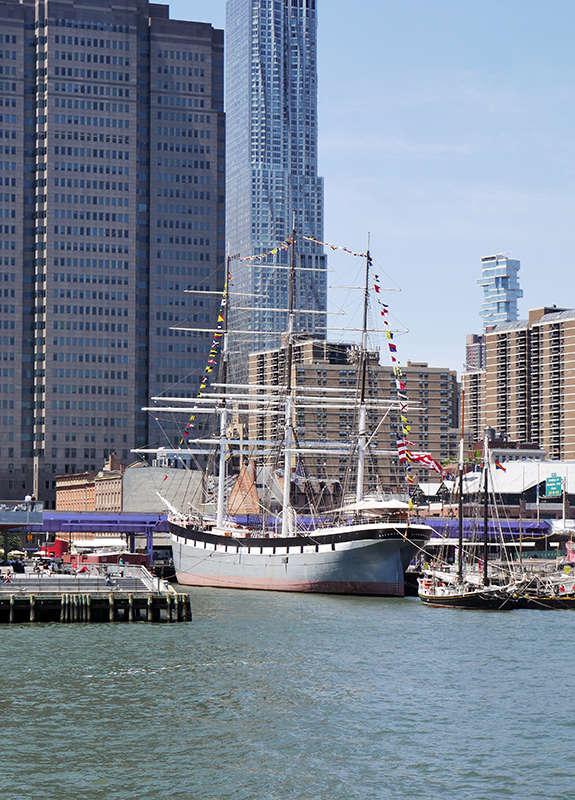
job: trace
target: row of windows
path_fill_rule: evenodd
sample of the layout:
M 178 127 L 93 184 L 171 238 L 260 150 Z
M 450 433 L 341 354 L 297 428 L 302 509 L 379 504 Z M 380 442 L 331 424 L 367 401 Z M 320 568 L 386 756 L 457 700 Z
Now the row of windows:
M 187 206 L 187 215 L 192 215 L 211 216 L 211 208 L 208 206 Z M 180 221 L 171 219 L 169 220 L 158 220 L 157 225 L 159 227 L 179 228 L 180 226 Z M 186 214 L 186 206 L 181 206 L 181 213 Z M 163 204 L 158 204 L 158 211 L 163 207 Z M 183 222 L 182 221 L 181 226 L 185 228 L 187 223 Z M 188 223 L 188 228 L 190 228 L 190 223 Z
M 17 51 L 0 50 L 0 59 L 5 59 L 3 58 L 15 60 L 17 59 Z
M 54 193 L 54 202 L 65 202 L 77 204 L 98 205 L 114 205 L 129 207 L 129 198 L 109 198 L 94 196 L 90 196 Z M 88 180 L 80 182 L 87 185 L 79 188 L 89 188 L 107 190 L 129 191 L 129 184 L 124 182 L 106 181 L 92 181 Z M 105 202 L 107 200 L 112 202 Z
M 192 213 L 189 206 L 175 204 L 157 204 L 157 212 L 162 213 Z M 196 191 L 193 192 L 194 199 L 202 199 L 210 200 L 210 191 Z M 199 212 L 203 214 L 203 211 Z M 1 194 L 0 199 L 1 201 Z
M 63 210 L 64 209 L 55 209 L 55 218 L 64 219 L 81 219 L 120 222 L 129 223 L 129 215 L 125 214 L 120 214 L 99 212 Z M 2 216 L 2 211 L 0 208 L 0 216 Z
M 155 367 L 187 369 L 196 369 L 203 366 L 203 361 L 194 360 L 188 359 L 184 360 L 174 359 L 156 359 Z
M 81 316 L 108 316 L 129 317 L 129 309 L 125 308 L 94 307 L 87 306 L 55 305 L 53 308 L 53 313 L 80 315 Z
M 90 205 L 129 206 L 129 201 L 126 197 L 122 204 L 122 198 L 75 195 L 67 194 L 55 194 L 54 196 L 57 202 L 71 202 Z M 108 190 L 116 190 L 116 182 L 78 179 L 54 178 L 54 186 L 81 188 Z M 129 191 L 129 183 L 117 182 L 117 191 Z M 69 200 L 72 196 L 74 200 Z
M 17 37 L 14 35 L 4 34 L 0 34 L 0 43 L 15 44 L 17 44 Z
M 82 427 L 127 427 L 127 420 L 108 418 L 94 418 L 72 417 L 71 420 L 67 417 L 66 425 Z M 65 406 L 62 401 L 53 401 L 52 407 L 54 410 L 59 409 L 64 409 L 92 411 L 99 410 L 97 411 L 108 410 L 98 407 L 108 403 L 84 401 L 72 401 L 71 405 L 67 401 Z M 127 411 L 126 403 L 121 404 L 116 402 L 117 410 Z M 98 391 L 97 394 L 108 394 L 106 386 L 106 392 Z M 58 425 L 57 421 L 53 419 L 51 424 Z M 65 423 L 61 422 L 58 424 L 62 425 Z M 124 407 L 119 408 L 120 404 Z M 113 406 L 114 402 L 109 404 Z M 103 388 L 99 387 L 100 391 Z M 63 418 L 58 419 L 63 420 Z
M 202 68 L 191 68 L 170 66 L 164 65 L 166 66 L 158 66 L 157 71 L 158 73 L 163 74 L 179 75 L 191 77 L 205 77 L 205 70 Z
M 65 385 L 53 386 L 52 394 L 58 394 L 99 395 L 128 395 L 127 387 L 90 386 Z M 110 419 L 109 427 L 127 427 L 127 420 L 118 420 Z M 78 410 L 82 410 L 83 401 L 78 401 Z M 91 403 L 87 401 L 84 404 L 87 411 Z M 54 400 L 52 408 L 64 408 L 64 406 L 54 406 Z M 71 408 L 75 408 L 74 404 Z
M 76 52 L 72 53 L 71 52 L 55 51 L 55 59 L 60 60 L 77 61 L 91 63 L 96 63 L 120 66 L 130 66 L 129 57 L 119 56 L 107 56 L 88 53 L 89 54 L 80 53 Z M 56 67 L 56 74 L 58 74 L 58 67 Z M 60 43 L 65 44 L 65 42 Z
M 164 166 L 188 168 L 199 168 L 196 166 L 199 162 L 191 160 L 169 158 L 158 158 L 156 164 L 158 166 Z M 187 145 L 187 152 L 199 154 L 211 154 L 211 148 L 208 144 L 206 147 L 205 145 Z M 167 151 L 169 147 L 168 143 L 159 142 L 157 146 L 157 150 L 163 150 Z M 186 146 L 185 144 L 180 148 L 178 148 L 177 152 L 186 152 Z M 171 149 L 173 150 L 173 145 Z
M 191 183 L 198 182 L 193 180 L 196 176 L 186 175 L 182 175 L 178 173 L 161 173 L 157 172 L 155 176 L 158 182 L 185 183 Z M 204 169 L 211 170 L 211 162 L 207 161 L 195 160 L 193 163 L 195 169 Z
M 6 114 L 0 114 L 0 122 L 11 123 L 15 124 L 17 122 L 17 118 L 16 115 Z
M 4 218 L 8 217 L 9 218 L 14 218 L 16 217 L 16 213 L 15 209 L 0 209 L 0 218 L 4 217 Z
M 197 114 L 191 114 L 169 111 L 159 111 L 156 118 L 168 121 L 204 123 L 211 124 L 211 115 Z M 174 128 L 169 129 L 163 129 L 164 132 L 170 131 L 170 135 L 174 135 Z M 180 135 L 179 129 L 176 129 L 177 131 L 176 135 Z M 205 138 L 210 138 L 208 134 Z M 158 130 L 161 132 L 162 128 Z
M 172 96 L 166 96 L 168 97 L 158 96 L 158 104 L 196 108 L 205 108 L 205 100 L 196 98 L 176 97 Z M 158 81 L 158 88 L 166 90 L 173 91 L 178 87 L 179 90 L 180 84 L 170 83 L 163 83 L 162 85 Z M 185 88 L 183 83 L 181 87 Z M 0 66 L 0 73 L 2 68 Z
M 114 300 L 129 302 L 129 297 L 127 293 L 118 292 L 116 298 L 116 292 L 99 292 L 88 290 L 85 291 L 81 290 L 73 290 L 72 299 L 97 299 Z M 53 298 L 63 298 L 70 295 L 71 290 L 57 289 L 53 289 Z M 57 313 L 57 308 L 55 305 L 54 309 Z M 60 309 L 64 309 L 63 305 Z
M 16 187 L 17 185 L 16 180 L 15 178 L 1 177 L 0 175 L 0 185 Z
M 107 332 L 128 333 L 128 325 L 123 325 L 119 323 L 93 323 L 74 320 L 72 321 L 54 321 L 53 326 L 54 330 L 92 331 Z
M 82 337 L 53 337 L 53 346 L 80 346 L 104 348 L 108 347 L 121 349 L 122 347 L 128 349 L 128 341 L 119 339 L 109 339 Z M 103 356 L 105 363 L 108 363 L 108 354 Z
M 129 254 L 129 247 L 127 246 L 112 244 L 103 244 L 79 242 L 67 242 L 61 241 L 54 243 L 54 250 L 66 251 L 110 253 Z
M 156 197 L 177 198 L 187 198 L 191 199 L 194 192 L 183 189 L 169 189 L 165 188 L 163 189 L 159 187 L 156 192 Z M 211 185 L 211 176 L 196 176 L 198 175 L 189 177 L 194 179 L 189 181 L 200 185 Z
M 8 67 L 0 66 L 0 75 L 10 75 L 15 77 L 17 73 L 16 72 L 16 68 L 14 67 Z
M 54 114 L 54 122 L 57 124 L 68 124 L 93 125 L 96 127 L 106 127 L 110 128 L 127 129 L 130 127 L 129 120 L 78 116 L 70 116 Z M 72 108 L 71 103 L 74 102 L 74 108 L 78 108 L 78 103 L 80 103 L 80 108 L 83 108 L 85 103 L 89 103 L 92 101 L 72 101 L 68 100 L 68 108 Z M 61 103 L 63 105 L 67 102 L 63 100 Z M 59 104 L 58 97 L 55 105 Z
M 128 372 L 117 370 L 108 371 L 84 369 L 53 369 L 53 377 L 94 378 L 117 380 L 128 380 Z M 64 387 L 53 386 L 53 393 L 64 393 Z M 80 394 L 84 393 L 80 385 Z
M 205 53 L 194 53 L 182 51 L 177 51 L 159 50 L 157 53 L 158 58 L 167 58 L 179 60 L 185 60 L 198 62 L 205 62 Z M 217 61 L 213 63 L 216 65 Z
M 161 90 L 184 91 L 199 93 L 205 93 L 205 84 L 177 82 L 171 82 L 157 81 L 157 89 Z M 189 70 L 191 75 L 192 70 Z
M 54 266 L 81 267 L 115 269 L 123 269 L 128 270 L 129 266 L 129 262 L 112 260 L 75 258 L 54 258 Z M 54 273 L 54 281 L 80 283 L 93 283 L 116 284 L 122 285 L 122 276 L 107 275 L 91 276 L 85 275 Z M 128 278 L 124 276 L 123 281 L 124 285 L 128 285 Z
M 109 23 L 73 20 L 61 18 L 57 18 L 53 21 L 55 26 L 89 30 L 125 33 L 130 34 L 130 26 L 117 23 Z M 90 39 L 86 40 L 74 37 L 74 45 L 79 43 L 83 45 L 86 41 L 90 42 Z M 126 41 L 126 49 L 130 49 Z M 66 38 L 62 36 L 61 39 Z M 111 40 L 105 40 L 109 42 Z
M 131 139 L 128 135 L 105 133 L 80 132 L 67 130 L 69 131 L 54 131 L 54 138 L 57 140 L 71 140 L 93 142 L 102 142 L 116 144 L 115 143 L 129 145 Z M 100 108 L 100 110 L 109 110 L 110 103 L 105 103 L 106 109 Z M 73 155 L 78 155 L 75 148 Z M 72 155 L 68 149 L 68 155 Z
M 118 87 L 116 93 L 116 88 L 112 91 L 109 87 L 80 84 L 69 84 L 56 82 L 54 86 L 55 90 L 60 92 L 126 97 L 130 97 L 130 90 L 127 88 Z M 123 80 L 128 81 L 129 77 L 128 73 L 123 73 L 96 71 L 87 70 L 87 75 L 79 76 L 109 81 Z M 55 106 L 59 106 L 58 101 Z M 85 107 L 90 108 L 89 104 Z M 79 72 L 83 73 L 84 69 Z
M 128 356 L 101 354 L 81 354 L 66 352 L 60 353 L 53 353 L 53 360 L 63 362 L 96 363 L 116 363 L 116 357 L 118 364 L 123 363 L 128 364 Z M 67 369 L 65 377 L 71 377 Z M 62 370 L 60 370 L 60 376 L 64 376 Z M 87 345 L 90 340 L 86 339 Z M 79 340 L 83 342 L 83 337 Z M 121 347 L 121 342 L 119 339 L 119 344 Z M 73 377 L 76 376 L 74 371 Z M 78 341 L 76 338 L 74 341 Z
M 165 343 L 156 343 L 156 352 L 165 352 L 200 353 L 209 352 L 209 348 L 208 345 L 196 344 L 185 344 L 173 343 L 169 344 Z M 196 364 L 195 360 L 193 364 Z
M 157 274 L 191 276 L 210 277 L 214 277 L 209 268 L 197 267 L 186 267 L 158 265 L 156 269 Z M 194 239 L 194 244 L 204 245 L 204 238 Z M 208 247 L 210 243 L 210 240 L 206 238 L 205 242 Z M 206 286 L 204 290 L 209 291 L 209 287 Z M 197 290 L 197 286 L 193 286 L 194 290 Z M 178 285 L 176 284 L 175 289 L 178 290 Z M 186 288 L 192 288 L 190 285 Z M 160 253 L 158 253 L 158 257 L 160 257 Z M 203 290 L 203 286 L 199 288 Z M 165 253 L 168 251 L 162 251 Z
M 160 297 L 156 297 L 155 305 L 190 307 L 194 306 L 209 307 L 210 303 L 207 299 L 205 300 L 194 298 L 195 299 L 182 297 L 180 298 L 171 296 L 167 297 Z
M 110 229 L 91 227 L 65 226 L 60 226 L 56 225 L 54 228 L 54 234 L 60 234 L 101 237 L 112 238 L 129 238 L 130 234 L 129 229 Z M 55 247 L 55 249 L 63 249 L 61 248 Z
M 96 157 L 117 160 L 129 160 L 129 151 L 96 149 L 88 148 L 69 148 L 55 146 L 54 150 L 56 155 L 65 155 L 67 149 L 68 155 L 72 155 L 71 150 L 80 151 L 73 154 L 82 157 Z M 63 171 L 84 171 L 84 169 L 79 169 L 78 163 L 62 162 L 55 162 L 55 169 Z M 86 172 L 98 172 L 98 168 L 95 164 L 91 170 L 89 164 Z
M 16 155 L 16 147 L 12 146 L 12 147 L 0 145 L 0 153 L 15 155 Z

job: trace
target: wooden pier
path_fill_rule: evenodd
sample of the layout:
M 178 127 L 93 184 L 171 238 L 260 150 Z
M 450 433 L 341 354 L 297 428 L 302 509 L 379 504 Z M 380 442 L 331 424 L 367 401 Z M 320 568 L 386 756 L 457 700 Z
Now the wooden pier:
M 143 567 L 131 568 L 129 575 L 104 577 L 60 576 L 15 575 L 11 584 L 0 584 L 0 623 L 45 622 L 108 622 L 123 621 L 174 622 L 191 621 L 190 595 L 176 592 L 170 584 L 154 577 Z

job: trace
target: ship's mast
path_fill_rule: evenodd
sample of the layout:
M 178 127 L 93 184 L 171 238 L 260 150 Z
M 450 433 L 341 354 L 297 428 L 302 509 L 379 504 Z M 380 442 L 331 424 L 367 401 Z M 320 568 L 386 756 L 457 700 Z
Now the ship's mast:
M 360 356 L 359 375 L 359 408 L 358 431 L 358 459 L 356 493 L 356 503 L 360 502 L 363 496 L 363 489 L 365 466 L 365 454 L 367 438 L 367 412 L 365 402 L 366 379 L 368 355 L 367 348 L 367 334 L 370 268 L 371 261 L 370 252 L 370 235 L 368 232 L 368 243 L 366 257 L 363 324 Z
M 463 578 L 463 480 L 464 458 L 464 414 L 465 392 L 462 390 L 461 409 L 461 433 L 459 459 L 459 496 L 458 519 L 458 576 L 460 583 Z
M 484 444 L 484 481 L 483 518 L 484 536 L 483 547 L 483 586 L 489 586 L 488 569 L 488 481 L 489 465 L 488 440 L 486 434 Z
M 284 426 L 284 478 L 282 524 L 282 536 L 290 536 L 293 532 L 293 511 L 291 505 L 290 491 L 291 485 L 291 463 L 293 439 L 293 397 L 292 374 L 293 352 L 294 317 L 295 269 L 295 212 L 294 214 L 291 237 L 291 257 L 288 286 L 288 325 L 285 366 L 286 386 L 286 392 Z
M 228 417 L 226 400 L 224 396 L 221 403 L 220 419 L 219 462 L 218 485 L 216 513 L 216 528 L 221 529 L 223 525 L 224 509 L 224 493 L 225 483 L 226 461 L 227 421 Z M 223 385 L 221 392 L 225 395 L 226 389 L 229 353 L 228 348 L 228 320 L 229 298 L 229 278 L 230 258 L 229 251 L 226 260 L 225 287 L 223 295 L 223 333 L 221 355 L 221 381 Z

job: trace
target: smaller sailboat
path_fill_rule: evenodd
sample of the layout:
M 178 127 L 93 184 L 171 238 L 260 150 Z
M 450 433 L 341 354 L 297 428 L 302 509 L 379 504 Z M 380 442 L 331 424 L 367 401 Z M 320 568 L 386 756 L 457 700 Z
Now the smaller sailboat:
M 460 442 L 458 488 L 458 518 L 459 524 L 457 565 L 436 565 L 425 568 L 418 582 L 418 594 L 421 600 L 428 605 L 456 608 L 495 610 L 510 610 L 516 606 L 515 597 L 522 586 L 516 579 L 499 566 L 490 565 L 489 558 L 488 513 L 489 485 L 489 464 L 487 438 L 485 441 L 483 463 L 483 552 L 481 561 L 475 556 L 467 562 L 464 550 L 463 531 L 463 485 L 464 463 L 463 454 L 464 440 L 462 435 Z

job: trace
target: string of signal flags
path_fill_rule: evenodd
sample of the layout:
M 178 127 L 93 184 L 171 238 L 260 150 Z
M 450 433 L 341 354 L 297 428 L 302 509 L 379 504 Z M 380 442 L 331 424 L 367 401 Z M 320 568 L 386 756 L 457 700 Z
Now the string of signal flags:
M 379 276 L 374 274 L 373 288 L 383 322 L 386 327 L 385 332 L 392 364 L 400 410 L 401 430 L 402 435 L 396 436 L 399 462 L 405 465 L 407 482 L 413 485 L 412 464 L 416 464 L 426 469 L 430 469 L 442 475 L 444 471 L 441 465 L 428 453 L 414 452 L 414 443 L 406 439 L 411 430 L 411 424 L 407 416 L 409 406 L 405 383 L 397 353 L 397 347 L 393 339 L 393 332 L 389 330 L 389 306 L 380 299 L 381 287 Z M 197 397 L 202 397 L 209 385 L 211 375 L 218 364 L 218 360 L 221 350 L 225 307 L 228 301 L 229 286 L 232 279 L 231 275 L 227 273 L 218 311 L 216 327 Z M 291 236 L 274 248 L 264 253 L 233 259 L 247 262 L 256 261 L 290 248 L 292 243 Z M 300 235 L 301 239 L 350 254 L 356 257 L 367 258 L 368 254 L 355 251 L 347 247 L 324 242 L 312 237 Z M 180 446 L 188 440 L 195 421 L 195 415 L 191 414 L 180 441 Z M 369 256 L 370 269 L 373 261 Z

